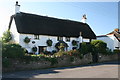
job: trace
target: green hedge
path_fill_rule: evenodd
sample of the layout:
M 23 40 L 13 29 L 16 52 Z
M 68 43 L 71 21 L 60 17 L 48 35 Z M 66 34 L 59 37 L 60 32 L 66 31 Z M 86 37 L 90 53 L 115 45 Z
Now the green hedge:
M 120 50 L 119 49 L 115 49 L 114 48 L 113 53 L 117 53 L 118 54 L 119 53 L 120 55 Z
M 20 46 L 19 44 L 9 43 L 4 43 L 2 47 L 2 57 L 5 58 L 5 57 L 10 58 L 22 58 L 25 54 L 25 49 Z
M 95 53 L 102 53 L 102 54 L 106 53 L 107 45 L 106 43 L 101 40 L 94 40 L 91 42 L 92 48 L 92 52 Z

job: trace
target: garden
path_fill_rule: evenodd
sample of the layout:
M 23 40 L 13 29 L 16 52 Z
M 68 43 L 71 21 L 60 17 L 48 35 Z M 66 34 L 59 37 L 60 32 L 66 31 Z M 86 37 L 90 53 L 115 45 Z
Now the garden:
M 112 51 L 111 50 L 107 48 L 107 44 L 104 42 L 100 40 L 94 40 L 90 42 L 92 43 L 86 43 L 84 42 L 80 44 L 82 46 L 78 49 L 71 50 L 69 51 L 65 51 L 64 49 L 66 44 L 62 43 L 59 43 L 61 44 L 56 47 L 60 49 L 59 50 L 58 52 L 53 52 L 52 54 L 45 52 L 42 53 L 37 55 L 35 54 L 28 54 L 26 50 L 26 49 L 23 48 L 18 44 L 11 42 L 10 41 L 12 38 L 10 31 L 8 31 L 4 33 L 1 41 L 2 43 L 2 49 L 1 48 L 0 50 L 2 50 L 2 62 L 3 69 L 7 69 L 16 68 L 15 70 L 19 69 L 23 70 L 25 70 L 21 68 L 27 65 L 28 65 L 29 68 L 31 63 L 32 64 L 30 70 L 33 66 L 32 65 L 37 64 L 38 67 L 36 68 L 42 68 L 57 67 L 63 65 L 63 66 L 74 65 L 78 65 L 86 63 L 87 64 L 94 62 L 98 62 L 99 56 L 99 54 L 110 56 L 116 54 L 120 53 L 120 50 L 116 49 Z M 48 44 L 50 46 L 51 46 L 51 42 L 49 39 Z

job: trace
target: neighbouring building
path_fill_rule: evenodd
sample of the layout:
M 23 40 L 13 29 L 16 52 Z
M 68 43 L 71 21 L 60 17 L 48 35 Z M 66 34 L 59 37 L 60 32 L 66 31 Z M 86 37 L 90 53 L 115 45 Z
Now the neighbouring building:
M 115 30 L 105 35 L 103 35 L 97 36 L 97 40 L 101 40 L 107 43 L 107 47 L 112 50 L 116 49 L 120 49 L 120 34 L 119 29 L 115 29 Z
M 20 4 L 19 6 L 17 1 L 16 3 L 16 10 L 15 8 L 16 13 L 15 14 L 11 16 L 9 26 L 9 30 L 12 32 L 13 36 L 13 41 L 14 41 L 20 44 L 20 45 L 28 50 L 28 52 L 32 52 L 32 48 L 35 47 L 37 47 L 37 53 L 43 52 L 44 48 L 48 51 L 58 50 L 55 47 L 56 44 L 60 42 L 58 41 L 62 41 L 68 45 L 66 49 L 67 50 L 72 50 L 73 48 L 74 47 L 78 48 L 80 45 L 75 46 L 76 45 L 72 45 L 73 40 L 77 42 L 77 44 L 84 42 L 89 42 L 94 39 L 96 39 L 96 35 L 95 34 L 90 27 L 84 20 L 86 20 L 86 15 L 83 16 L 83 22 L 73 21 L 71 20 L 61 19 L 50 17 L 44 16 L 28 13 L 21 12 L 19 11 L 20 7 Z M 48 46 L 46 42 L 48 40 L 52 40 L 52 45 L 50 46 Z M 31 41 L 29 43 L 25 43 L 25 38 L 27 38 Z M 12 26 L 15 25 L 17 26 Z

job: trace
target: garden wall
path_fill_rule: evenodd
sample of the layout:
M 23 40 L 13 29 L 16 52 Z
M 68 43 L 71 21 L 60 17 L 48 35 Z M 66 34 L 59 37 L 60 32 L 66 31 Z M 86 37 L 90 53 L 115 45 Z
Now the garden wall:
M 57 59 L 57 63 L 52 65 L 51 66 L 51 62 L 49 61 L 42 60 L 38 61 L 30 61 L 29 63 L 23 62 L 25 61 L 15 60 L 11 60 L 12 62 L 12 66 L 8 68 L 3 68 L 3 72 L 13 71 L 24 70 L 40 69 L 46 68 L 59 67 L 69 66 L 82 65 L 88 64 L 92 62 L 92 55 L 91 54 L 87 54 L 81 59 L 78 57 L 74 57 L 65 55 L 61 57 L 58 57 Z M 98 60 L 98 62 L 113 61 L 117 60 L 118 59 L 118 55 L 117 54 L 111 55 L 107 56 L 109 55 L 104 56 L 106 55 L 101 55 L 100 53 Z

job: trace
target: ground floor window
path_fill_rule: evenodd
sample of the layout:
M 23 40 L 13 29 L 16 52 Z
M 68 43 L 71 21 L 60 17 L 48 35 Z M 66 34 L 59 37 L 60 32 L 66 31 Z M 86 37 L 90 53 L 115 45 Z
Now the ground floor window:
M 66 42 L 70 42 L 70 37 L 66 37 Z
M 34 39 L 39 39 L 39 35 L 34 35 Z

